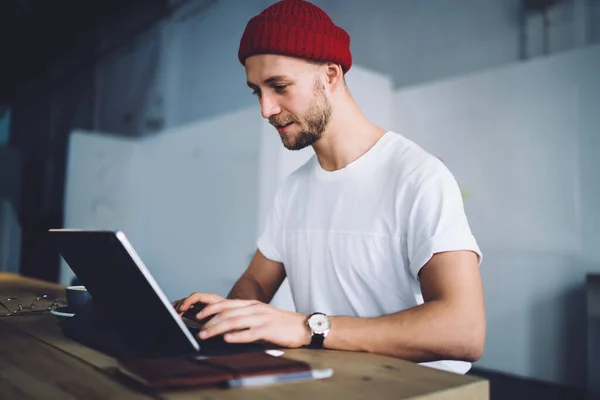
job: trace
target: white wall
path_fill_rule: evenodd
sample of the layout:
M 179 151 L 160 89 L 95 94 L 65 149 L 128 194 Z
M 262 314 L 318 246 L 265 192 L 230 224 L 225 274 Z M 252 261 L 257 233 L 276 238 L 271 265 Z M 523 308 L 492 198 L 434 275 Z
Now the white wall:
M 145 217 L 140 206 L 146 202 L 141 172 L 141 149 L 137 141 L 115 136 L 107 133 L 76 131 L 70 135 L 66 176 L 64 226 L 70 228 L 101 229 L 123 229 L 136 248 L 143 254 L 143 221 Z M 61 266 L 60 283 L 68 284 L 73 275 L 69 267 L 62 261 Z
M 257 211 L 258 159 L 260 128 L 260 114 L 256 107 L 163 132 L 159 135 L 140 139 L 125 139 L 97 133 L 75 132 L 71 138 L 68 167 L 64 226 L 69 228 L 106 229 L 123 229 L 169 298 L 174 299 L 188 295 L 191 291 L 209 291 L 225 295 L 248 263 L 255 248 Z M 73 277 L 69 267 L 63 263 L 60 282 L 66 283 Z
M 395 106 L 395 128 L 443 160 L 455 174 L 466 196 L 465 205 L 471 225 L 484 253 L 482 269 L 488 318 L 488 336 L 486 352 L 479 364 L 490 369 L 572 385 L 584 385 L 585 352 L 583 283 L 587 272 L 600 272 L 600 258 L 595 250 L 600 242 L 599 214 L 600 186 L 596 175 L 600 165 L 596 155 L 600 151 L 598 105 L 600 101 L 600 47 L 593 47 L 478 74 L 398 91 Z
M 314 1 L 331 15 L 335 22 L 346 29 L 351 36 L 353 55 L 360 65 L 391 76 L 396 86 L 406 86 L 467 73 L 513 62 L 518 58 L 518 36 L 517 11 L 518 0 L 469 0 L 451 1 L 423 0 L 413 1 L 379 0 L 366 1 L 358 0 Z
M 152 267 L 153 272 L 169 298 L 180 298 L 188 295 L 193 291 L 215 292 L 225 296 L 248 264 L 256 246 L 256 234 L 259 178 L 258 171 L 261 116 L 256 106 L 246 109 L 163 132 L 147 141 L 144 151 L 144 175 L 148 180 L 145 204 L 144 242 L 147 247 L 144 256 Z
M 190 15 L 183 19 L 175 18 L 169 21 L 164 36 L 164 92 L 166 127 L 172 127 L 214 116 L 229 113 L 235 110 L 255 105 L 255 100 L 247 86 L 245 72 L 237 57 L 239 42 L 248 20 L 273 2 L 266 0 L 220 0 L 212 6 L 200 13 Z

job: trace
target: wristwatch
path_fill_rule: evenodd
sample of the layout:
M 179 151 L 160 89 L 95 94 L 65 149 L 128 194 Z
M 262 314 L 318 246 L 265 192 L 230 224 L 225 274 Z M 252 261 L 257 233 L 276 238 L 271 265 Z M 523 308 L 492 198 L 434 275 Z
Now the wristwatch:
M 331 328 L 331 321 L 324 313 L 316 312 L 307 317 L 307 324 L 311 332 L 311 341 L 308 347 L 315 349 L 322 349 L 324 340 Z

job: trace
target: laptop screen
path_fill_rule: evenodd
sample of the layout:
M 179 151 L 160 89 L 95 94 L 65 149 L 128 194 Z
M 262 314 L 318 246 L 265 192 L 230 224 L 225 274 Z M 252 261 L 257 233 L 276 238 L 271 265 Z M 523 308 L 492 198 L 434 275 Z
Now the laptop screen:
M 131 355 L 150 356 L 188 354 L 199 351 L 200 346 L 176 312 L 162 290 L 140 258 L 133 246 L 122 231 L 96 231 L 86 230 L 52 229 L 49 233 L 57 247 L 58 251 L 92 296 L 93 307 L 85 307 L 88 311 L 96 314 L 94 319 L 99 319 L 114 330 Z M 75 314 L 74 320 L 80 316 Z

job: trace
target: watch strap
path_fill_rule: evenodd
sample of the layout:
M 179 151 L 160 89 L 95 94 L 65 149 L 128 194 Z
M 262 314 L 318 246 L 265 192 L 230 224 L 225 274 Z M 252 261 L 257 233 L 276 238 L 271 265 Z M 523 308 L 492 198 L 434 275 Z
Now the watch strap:
M 325 336 L 322 334 L 316 334 L 316 333 L 312 335 L 310 344 L 309 344 L 308 348 L 315 349 L 322 349 L 323 347 L 324 340 Z

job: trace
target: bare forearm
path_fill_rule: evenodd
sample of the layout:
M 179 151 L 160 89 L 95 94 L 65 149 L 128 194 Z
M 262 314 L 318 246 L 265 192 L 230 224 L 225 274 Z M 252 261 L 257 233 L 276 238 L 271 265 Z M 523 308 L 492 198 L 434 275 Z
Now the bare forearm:
M 231 290 L 227 297 L 229 299 L 233 299 L 256 300 L 266 303 L 270 302 L 272 296 L 267 295 L 262 288 L 258 282 L 249 274 L 245 273 L 240 277 Z
M 398 313 L 372 318 L 332 317 L 332 328 L 324 343 L 326 348 L 343 350 L 371 352 L 400 358 L 417 362 L 454 359 L 469 361 L 474 361 L 481 357 L 484 333 L 478 318 L 459 314 L 450 305 L 440 301 L 431 301 L 421 305 Z
M 258 250 L 257 250 L 249 266 L 235 284 L 228 295 L 228 299 L 257 300 L 265 303 L 269 303 L 285 278 L 285 270 L 283 264 L 268 259 Z

